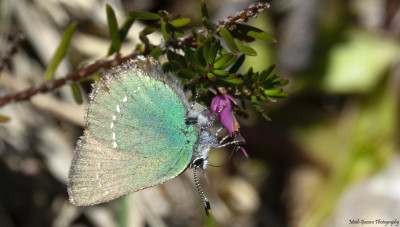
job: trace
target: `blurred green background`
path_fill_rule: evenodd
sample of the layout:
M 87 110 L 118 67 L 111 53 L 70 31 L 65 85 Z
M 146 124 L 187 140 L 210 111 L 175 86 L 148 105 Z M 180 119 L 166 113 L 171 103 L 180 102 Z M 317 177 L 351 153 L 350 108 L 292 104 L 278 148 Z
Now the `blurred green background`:
M 400 220 L 400 158 L 398 154 L 398 130 L 400 70 L 399 60 L 400 2 L 393 0 L 273 0 L 269 9 L 249 23 L 272 34 L 279 42 L 271 45 L 260 42 L 252 43 L 258 53 L 258 57 L 247 57 L 244 68 L 251 66 L 257 71 L 276 63 L 276 72 L 291 83 L 284 90 L 289 93 L 288 97 L 262 106 L 273 121 L 268 122 L 248 107 L 249 119 L 239 119 L 242 133 L 247 142 L 248 159 L 238 152 L 228 161 L 231 149 L 211 151 L 210 161 L 213 165 L 228 163 L 220 168 L 210 167 L 201 180 L 212 206 L 211 218 L 205 217 L 190 171 L 166 183 L 109 203 L 87 208 L 78 208 L 69 204 L 66 190 L 67 174 L 77 139 L 82 133 L 84 108 L 88 99 L 81 105 L 75 104 L 69 87 L 65 86 L 50 94 L 37 95 L 29 101 L 14 103 L 0 108 L 0 114 L 11 118 L 10 122 L 0 124 L 0 226 L 244 226 L 348 226 L 351 220 L 380 221 Z M 67 55 L 56 72 L 57 78 L 106 56 L 110 42 L 108 34 L 105 4 L 110 4 L 116 12 L 120 24 L 129 10 L 156 12 L 162 9 L 193 19 L 190 26 L 201 26 L 200 1 L 194 0 L 131 0 L 58 0 L 1 0 L 0 5 L 0 52 L 4 53 L 12 44 L 12 40 L 19 34 L 25 35 L 26 39 L 0 76 L 0 95 L 14 93 L 28 87 L 41 84 L 46 67 L 59 43 L 65 28 L 74 21 L 78 26 Z M 256 2 L 237 0 L 207 1 L 211 17 L 214 21 L 223 19 Z M 122 54 L 129 54 L 138 42 L 138 32 L 145 26 L 136 21 L 121 49 Z M 154 34 L 152 42 L 159 43 L 161 34 Z

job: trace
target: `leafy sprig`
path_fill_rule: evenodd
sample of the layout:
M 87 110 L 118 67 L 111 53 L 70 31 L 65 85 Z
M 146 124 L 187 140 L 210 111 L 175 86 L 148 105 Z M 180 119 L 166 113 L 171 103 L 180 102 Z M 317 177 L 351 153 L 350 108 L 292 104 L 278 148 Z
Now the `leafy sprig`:
M 72 24 L 66 31 L 62 41 L 51 63 L 46 71 L 46 81 L 37 88 L 31 88 L 22 92 L 0 97 L 0 106 L 10 102 L 27 99 L 38 93 L 48 92 L 69 83 L 77 103 L 82 103 L 82 98 L 77 85 L 82 78 L 89 77 L 95 73 L 112 67 L 139 55 L 149 55 L 157 59 L 165 55 L 168 60 L 163 65 L 166 70 L 175 73 L 182 81 L 185 86 L 196 94 L 200 93 L 199 101 L 208 104 L 214 95 L 219 94 L 223 91 L 242 101 L 250 100 L 254 108 L 263 114 L 264 118 L 268 119 L 258 102 L 270 102 L 277 98 L 286 96 L 282 89 L 288 82 L 273 73 L 274 66 L 272 65 L 260 72 L 254 72 L 252 68 L 246 70 L 241 74 L 239 70 L 247 56 L 256 56 L 258 52 L 247 44 L 259 39 L 267 43 L 277 42 L 271 35 L 259 29 L 244 23 L 253 18 L 265 9 L 269 7 L 269 3 L 260 3 L 249 7 L 224 20 L 214 23 L 209 18 L 206 2 L 202 0 L 201 4 L 202 20 L 203 27 L 196 29 L 192 29 L 192 34 L 186 35 L 181 27 L 187 26 L 192 21 L 188 18 L 182 18 L 176 14 L 171 14 L 163 10 L 157 13 L 143 12 L 130 12 L 120 28 L 114 12 L 111 6 L 107 5 L 106 9 L 111 43 L 107 55 L 115 54 L 114 59 L 101 59 L 90 65 L 86 66 L 59 79 L 52 79 L 52 76 L 60 61 L 64 57 L 76 26 Z M 126 56 L 120 56 L 119 51 L 131 27 L 136 20 L 143 20 L 151 23 L 139 33 L 140 42 L 132 53 Z M 157 45 L 151 43 L 147 36 L 157 31 L 162 34 L 163 42 Z M 239 108 L 236 113 L 244 113 Z

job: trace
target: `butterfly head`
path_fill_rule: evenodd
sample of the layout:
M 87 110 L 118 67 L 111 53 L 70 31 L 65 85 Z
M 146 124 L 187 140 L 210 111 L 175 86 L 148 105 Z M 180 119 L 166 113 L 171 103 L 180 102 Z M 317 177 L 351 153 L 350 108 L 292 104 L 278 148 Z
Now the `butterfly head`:
M 190 124 L 195 125 L 199 132 L 199 136 L 193 153 L 191 164 L 190 166 L 193 168 L 198 168 L 206 170 L 208 163 L 208 155 L 211 148 L 218 146 L 218 141 L 217 137 L 211 134 L 210 129 L 213 122 L 207 116 L 206 109 L 199 111 L 192 109 L 188 110 L 186 118 L 186 124 Z

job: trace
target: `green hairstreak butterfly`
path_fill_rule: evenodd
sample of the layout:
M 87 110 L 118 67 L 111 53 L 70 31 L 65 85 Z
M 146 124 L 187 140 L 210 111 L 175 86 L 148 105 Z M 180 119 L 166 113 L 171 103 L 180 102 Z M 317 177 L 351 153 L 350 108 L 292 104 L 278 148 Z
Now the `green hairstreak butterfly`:
M 118 197 L 162 183 L 177 176 L 189 167 L 194 168 L 194 179 L 207 214 L 210 212 L 210 206 L 197 180 L 196 169 L 206 169 L 208 164 L 208 154 L 211 147 L 222 147 L 215 136 L 209 132 L 210 121 L 207 115 L 193 109 L 184 92 L 181 85 L 174 75 L 162 71 L 161 65 L 151 58 L 140 57 L 115 67 L 106 73 L 100 82 L 94 85 L 85 117 L 86 127 L 83 135 L 78 142 L 69 173 L 68 191 L 70 202 L 79 206 L 93 205 L 109 201 Z

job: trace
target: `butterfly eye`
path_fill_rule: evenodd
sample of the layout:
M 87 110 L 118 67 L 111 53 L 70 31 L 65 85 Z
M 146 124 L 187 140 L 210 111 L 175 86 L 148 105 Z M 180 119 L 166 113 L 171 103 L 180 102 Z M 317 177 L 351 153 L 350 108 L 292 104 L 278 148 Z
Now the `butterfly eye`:
M 203 166 L 204 160 L 203 158 L 196 158 L 193 162 L 192 164 L 194 164 L 192 165 L 198 168 L 201 168 Z

